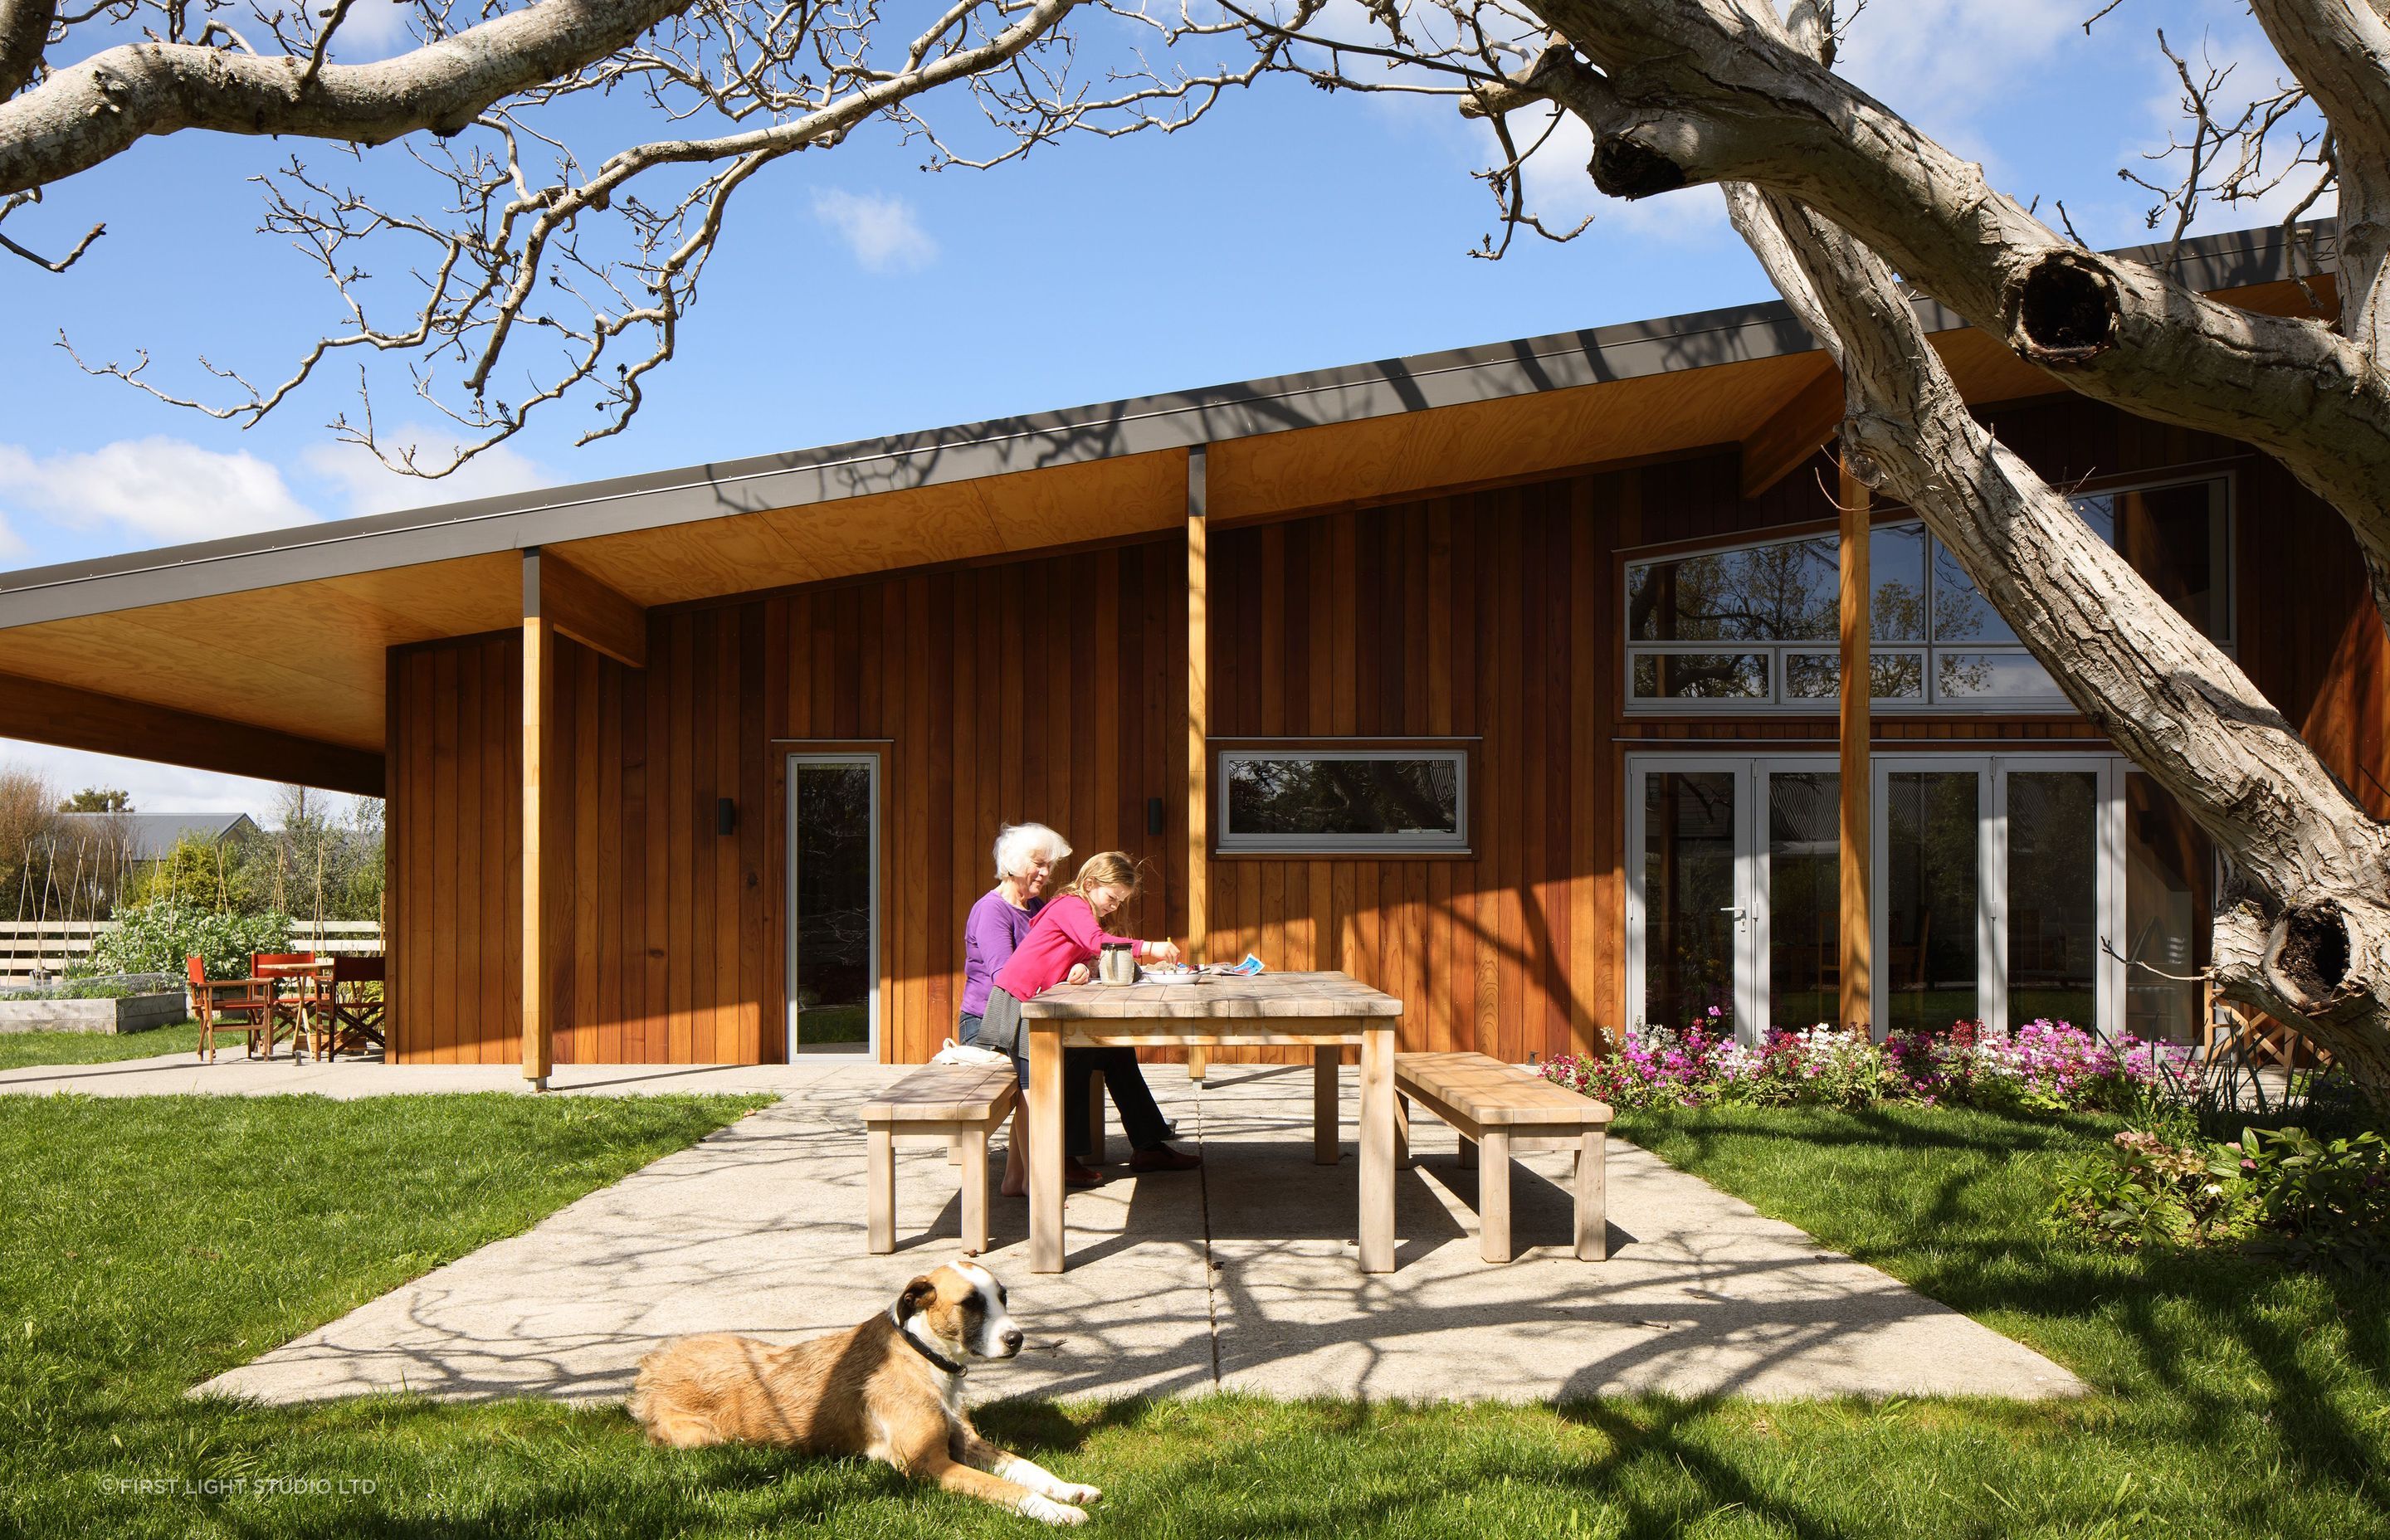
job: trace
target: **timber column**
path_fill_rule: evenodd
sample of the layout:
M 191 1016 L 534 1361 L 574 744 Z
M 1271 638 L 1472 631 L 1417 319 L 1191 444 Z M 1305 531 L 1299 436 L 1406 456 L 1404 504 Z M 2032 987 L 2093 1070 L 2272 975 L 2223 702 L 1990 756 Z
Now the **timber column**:
M 536 1089 L 546 1090 L 553 1067 L 553 1039 L 559 1003 L 557 983 L 569 956 L 572 881 L 554 863 L 572 847 L 572 835 L 563 816 L 569 755 L 556 726 L 555 687 L 558 651 L 565 636 L 631 668 L 645 668 L 647 653 L 646 612 L 636 602 L 561 558 L 533 545 L 523 551 L 521 807 L 522 975 L 520 983 L 523 1074 Z
M 1206 521 L 1207 446 L 1198 443 L 1189 450 L 1186 495 L 1188 581 L 1187 658 L 1188 679 L 1187 795 L 1189 961 L 1202 961 L 1208 943 L 1208 829 L 1209 792 L 1208 713 L 1208 543 Z M 1189 1076 L 1199 1081 L 1204 1079 L 1209 1053 L 1201 1047 L 1187 1049 Z
M 1841 1025 L 1872 1027 L 1871 922 L 1870 883 L 1871 588 L 1870 570 L 1870 493 L 1868 484 L 1853 473 L 1846 455 L 1839 477 L 1840 768 L 1840 872 L 1839 962 Z

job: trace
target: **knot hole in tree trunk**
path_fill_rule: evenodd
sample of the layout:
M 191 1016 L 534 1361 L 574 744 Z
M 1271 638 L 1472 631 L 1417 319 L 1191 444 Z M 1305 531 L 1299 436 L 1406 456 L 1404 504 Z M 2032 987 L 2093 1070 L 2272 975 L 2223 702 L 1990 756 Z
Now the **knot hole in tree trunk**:
M 1588 169 L 1596 186 L 1605 195 L 1632 200 L 1682 188 L 1688 184 L 1685 171 L 1664 154 L 1627 134 L 1609 135 L 1599 142 Z
M 2114 345 L 2118 307 L 2113 280 L 2105 270 L 2079 252 L 2055 250 L 2036 261 L 2011 288 L 2010 327 L 2012 345 L 2026 358 L 2039 364 L 2084 363 Z
M 2346 921 L 2337 903 L 2326 902 L 2294 908 L 2287 915 L 2275 965 L 2279 975 L 2295 989 L 2303 1002 L 2319 1006 L 2331 998 L 2349 972 L 2352 946 Z

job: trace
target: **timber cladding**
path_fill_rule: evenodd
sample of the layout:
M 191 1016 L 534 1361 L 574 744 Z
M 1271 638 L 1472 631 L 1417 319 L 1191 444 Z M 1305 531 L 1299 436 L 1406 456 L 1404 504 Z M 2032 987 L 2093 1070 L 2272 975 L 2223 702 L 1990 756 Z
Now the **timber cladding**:
M 1081 854 L 1123 847 L 1148 861 L 1147 891 L 1123 929 L 1183 937 L 1186 905 L 1186 559 L 1176 533 L 1092 550 L 877 576 L 650 613 L 645 671 L 563 642 L 555 693 L 563 818 L 557 1061 L 772 1061 L 783 1055 L 785 755 L 868 751 L 881 762 L 881 1052 L 896 1061 L 924 1060 L 956 1027 L 964 912 L 993 883 L 988 849 L 999 824 L 1034 818 L 1060 828 Z M 1745 502 L 1728 453 L 1210 532 L 1209 651 L 1212 742 L 1445 739 L 1470 751 L 1472 848 L 1465 856 L 1378 860 L 1218 855 L 1206 862 L 1212 957 L 1258 953 L 1275 969 L 1341 968 L 1406 1001 L 1405 1048 L 1476 1048 L 1513 1061 L 1565 1050 L 1617 1020 L 1624 986 L 1623 773 L 1626 741 L 1765 743 L 1831 738 L 1832 719 L 1625 718 L 1619 705 L 1620 552 L 1831 520 L 1814 464 Z M 392 1046 L 403 1061 L 520 1061 L 521 640 L 510 632 L 391 649 L 388 697 Z M 2070 401 L 1999 411 L 1999 430 L 2048 475 L 2078 478 L 2229 464 L 2238 481 L 2240 662 L 2364 797 L 2390 775 L 2390 671 L 2346 531 L 2283 474 L 2242 448 Z M 2085 724 L 2049 717 L 1878 723 L 1884 738 L 2082 743 Z M 716 799 L 737 802 L 735 833 L 716 832 Z M 1151 798 L 1166 808 L 1165 832 L 1146 833 Z

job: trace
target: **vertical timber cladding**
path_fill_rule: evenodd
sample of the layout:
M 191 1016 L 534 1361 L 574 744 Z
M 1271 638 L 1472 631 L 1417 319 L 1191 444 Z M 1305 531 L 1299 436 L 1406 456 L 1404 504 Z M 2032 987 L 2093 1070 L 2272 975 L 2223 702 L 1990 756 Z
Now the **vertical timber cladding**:
M 1214 740 L 1462 738 L 1471 751 L 1469 857 L 1320 858 L 1214 854 L 1210 863 L 1211 956 L 1256 952 L 1274 969 L 1339 968 L 1405 999 L 1404 1047 L 1473 1047 L 1514 1062 L 1567 1051 L 1615 1019 L 1620 955 L 1616 782 L 1609 728 L 1616 689 L 1616 602 L 1609 578 L 1615 509 L 1632 471 L 1330 514 L 1212 533 L 1211 705 Z
M 1187 912 L 1186 551 L 1176 532 L 1150 542 L 977 568 L 879 577 L 649 616 L 649 668 L 635 672 L 568 641 L 560 645 L 556 709 L 570 757 L 571 837 L 554 855 L 572 898 L 555 1047 L 558 1062 L 757 1061 L 781 1055 L 783 755 L 792 741 L 877 747 L 883 760 L 882 1048 L 891 1059 L 925 1059 L 955 1025 L 964 911 L 990 883 L 988 847 L 998 823 L 1034 817 L 1060 828 L 1082 854 L 1118 846 L 1147 857 L 1150 879 L 1129 928 L 1184 936 Z M 1206 861 L 1214 955 L 1256 951 L 1277 968 L 1342 967 L 1407 1000 L 1406 1047 L 1474 1046 L 1513 1061 L 1557 1051 L 1618 1020 L 1624 983 L 1623 739 L 1831 742 L 1832 719 L 1624 718 L 1619 712 L 1619 550 L 1831 520 L 1816 463 L 1746 503 L 1730 454 L 1211 532 L 1210 692 L 1213 738 L 1455 738 L 1471 739 L 1473 852 L 1468 859 L 1330 860 L 1214 856 Z M 391 900 L 394 1051 L 402 1061 L 520 1062 L 521 644 L 512 632 L 393 650 L 390 666 Z M 2228 442 L 2158 427 L 2073 399 L 1990 413 L 1999 431 L 2046 475 L 2071 480 L 2218 466 L 2237 477 L 2240 662 L 2371 807 L 2390 814 L 2390 661 L 2345 527 L 2268 461 Z M 2064 717 L 1876 723 L 1882 737 L 2063 738 L 2096 735 Z M 715 833 L 715 798 L 739 803 L 735 835 Z M 1170 807 L 1164 835 L 1145 833 L 1148 798 Z

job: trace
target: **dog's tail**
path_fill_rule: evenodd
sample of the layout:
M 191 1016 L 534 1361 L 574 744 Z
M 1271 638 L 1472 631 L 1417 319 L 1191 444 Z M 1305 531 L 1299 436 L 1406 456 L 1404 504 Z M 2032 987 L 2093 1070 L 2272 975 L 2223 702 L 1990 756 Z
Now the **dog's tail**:
M 711 1418 L 682 1405 L 675 1393 L 678 1378 L 661 1372 L 661 1352 L 643 1360 L 638 1377 L 625 1407 L 631 1417 L 644 1428 L 650 1442 L 672 1447 L 697 1447 L 721 1442 Z

